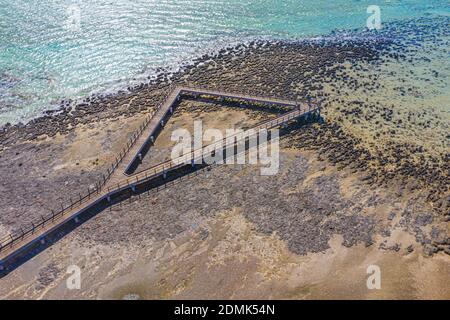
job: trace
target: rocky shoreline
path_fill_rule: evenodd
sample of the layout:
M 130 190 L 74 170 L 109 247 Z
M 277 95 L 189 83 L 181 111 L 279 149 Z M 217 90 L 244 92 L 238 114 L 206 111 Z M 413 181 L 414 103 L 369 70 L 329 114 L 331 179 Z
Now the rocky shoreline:
M 323 100 L 324 123 L 320 125 L 308 125 L 288 134 L 286 147 L 314 151 L 320 160 L 325 160 L 338 168 L 364 175 L 363 180 L 370 187 L 398 185 L 398 197 L 419 192 L 429 206 L 433 220 L 446 222 L 450 220 L 450 208 L 448 179 L 450 158 L 448 151 L 431 152 L 423 145 L 389 138 L 410 124 L 416 129 L 424 130 L 431 125 L 443 125 L 443 133 L 448 124 L 444 119 L 436 118 L 433 109 L 407 112 L 394 105 L 383 105 L 369 95 L 365 98 L 355 97 L 353 93 L 359 91 L 367 93 L 384 89 L 383 81 L 372 73 L 386 64 L 408 62 L 412 64 L 423 62 L 423 56 L 415 57 L 422 47 L 409 44 L 415 41 L 429 42 L 440 45 L 437 39 L 446 33 L 445 26 L 446 20 L 434 22 L 434 31 L 427 25 L 422 33 L 405 33 L 401 25 L 392 25 L 380 34 L 359 34 L 359 38 L 337 41 L 268 42 L 257 41 L 222 50 L 211 56 L 206 55 L 176 73 L 161 73 L 157 78 L 113 95 L 89 97 L 75 106 L 69 101 L 63 101 L 60 110 L 47 112 L 45 116 L 33 120 L 26 124 L 6 125 L 0 129 L 0 170 L 9 178 L 2 181 L 3 207 L 15 203 L 16 207 L 0 217 L 1 223 L 12 228 L 29 221 L 42 213 L 47 203 L 62 200 L 64 195 L 55 194 L 55 185 L 63 187 L 66 192 L 76 192 L 95 182 L 107 166 L 106 162 L 98 164 L 81 175 L 77 169 L 65 171 L 49 180 L 44 173 L 55 153 L 63 153 L 63 146 L 54 144 L 52 140 L 62 136 L 70 136 L 80 127 L 106 122 L 126 122 L 129 118 L 138 123 L 140 115 L 149 113 L 151 106 L 157 105 L 168 92 L 170 86 L 176 84 L 250 93 L 255 95 L 278 96 L 294 99 L 316 98 Z M 36 198 L 31 203 L 26 197 L 20 205 L 16 203 L 20 196 L 17 190 L 29 186 L 30 170 L 40 177 L 32 183 Z M 430 253 L 449 250 L 450 238 L 439 236 L 439 243 L 433 244 L 431 239 L 422 241 L 431 246 Z M 110 143 L 118 144 L 127 134 L 108 132 Z M 416 88 L 404 86 L 398 89 L 399 96 L 413 94 Z M 123 132 L 129 134 L 133 130 L 122 123 Z M 439 136 L 440 130 L 437 137 L 445 142 L 448 136 Z M 376 129 L 366 128 L 368 124 L 376 124 Z M 36 153 L 46 154 L 43 158 L 35 157 Z M 364 135 L 358 135 L 358 130 L 366 130 Z M 415 122 L 415 118 L 424 118 L 425 121 Z M 101 149 L 106 150 L 109 145 L 102 145 Z M 41 209 L 35 209 L 36 201 Z M 36 144 L 41 144 L 42 151 Z

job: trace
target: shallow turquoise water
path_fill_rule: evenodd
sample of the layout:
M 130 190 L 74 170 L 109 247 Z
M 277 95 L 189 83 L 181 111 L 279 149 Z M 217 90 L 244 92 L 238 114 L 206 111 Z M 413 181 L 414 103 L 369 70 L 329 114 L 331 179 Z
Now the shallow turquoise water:
M 92 0 L 88 1 L 74 0 L 0 0 L 0 125 L 11 122 L 25 121 L 40 114 L 45 110 L 57 107 L 62 98 L 79 98 L 94 92 L 115 91 L 131 82 L 139 81 L 156 72 L 157 67 L 170 67 L 175 69 L 180 64 L 211 50 L 255 38 L 307 38 L 325 35 L 336 29 L 364 29 L 369 15 L 366 11 L 368 5 L 380 5 L 382 22 L 424 16 L 448 14 L 449 0 L 359 0 L 282 0 L 132 0 Z

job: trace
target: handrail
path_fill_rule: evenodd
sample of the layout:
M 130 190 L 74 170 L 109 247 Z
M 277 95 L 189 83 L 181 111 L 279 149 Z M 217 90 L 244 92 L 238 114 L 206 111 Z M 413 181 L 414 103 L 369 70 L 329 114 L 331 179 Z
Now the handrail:
M 184 91 L 188 92 L 192 94 L 208 95 L 223 96 L 237 99 L 256 100 L 262 102 L 277 103 L 277 102 L 281 104 L 295 106 L 297 101 L 287 99 L 283 97 L 254 96 L 248 93 L 241 91 L 233 91 L 232 93 L 215 89 L 208 89 L 210 88 L 203 89 L 199 89 L 186 86 L 187 87 L 181 87 L 180 92 L 181 93 Z M 236 94 L 240 95 L 239 98 Z
M 169 94 L 163 98 L 163 102 L 158 105 L 155 111 L 151 112 L 150 116 L 146 117 L 146 119 L 139 129 L 132 134 L 132 138 L 127 142 L 127 146 L 119 153 L 119 157 L 115 161 L 111 167 L 110 171 L 108 167 L 106 176 L 103 174 L 103 179 L 96 183 L 96 187 L 92 191 L 88 187 L 88 194 L 82 197 L 74 203 L 72 199 L 68 200 L 72 203 L 64 208 L 63 204 L 61 210 L 54 212 L 54 211 L 46 218 L 42 216 L 40 217 L 39 222 L 35 223 L 32 221 L 30 227 L 23 229 L 25 228 L 20 227 L 21 232 L 20 234 L 15 231 L 12 232 L 8 235 L 0 239 L 0 252 L 4 249 L 14 244 L 18 239 L 22 240 L 29 235 L 42 228 L 51 220 L 53 221 L 64 216 L 65 212 L 80 206 L 90 200 L 94 193 L 98 195 L 110 177 L 136 141 L 138 137 L 145 129 L 153 117 L 159 110 L 166 101 L 172 92 L 173 90 L 171 85 L 170 88 Z
M 158 113 L 161 108 L 161 106 L 166 104 L 168 102 L 168 98 L 173 95 L 171 103 L 166 106 L 164 113 L 160 115 L 160 120 L 164 119 L 171 108 L 173 104 L 179 96 L 187 93 L 197 95 L 205 95 L 218 96 L 225 97 L 231 99 L 256 101 L 274 104 L 279 104 L 294 107 L 298 106 L 298 102 L 290 100 L 270 97 L 254 96 L 250 96 L 247 94 L 232 92 L 234 93 L 229 93 L 212 89 L 201 89 L 193 88 L 186 86 L 181 86 L 183 87 L 178 87 L 168 95 L 166 97 L 160 107 L 156 108 Z M 141 152 L 144 147 L 149 143 L 150 135 L 136 153 L 128 164 L 125 169 L 125 173 L 128 177 L 136 173 L 128 173 L 138 159 Z M 138 134 L 141 135 L 142 131 L 146 128 L 151 119 L 145 124 L 143 130 Z
M 284 114 L 274 119 L 268 120 L 261 123 L 250 129 L 257 129 L 264 126 L 265 126 L 267 130 L 270 126 L 267 126 L 272 123 L 274 122 L 272 121 L 278 121 L 288 116 L 288 121 L 289 120 L 294 118 L 289 118 L 292 114 L 293 114 L 297 115 L 293 117 L 295 117 L 300 115 L 302 113 L 298 110 L 294 110 L 286 114 Z M 171 164 L 179 159 L 180 159 L 186 156 L 185 155 L 173 160 L 168 160 L 160 163 L 156 165 L 141 171 L 140 172 L 135 174 L 134 176 L 138 177 L 144 173 L 147 172 L 154 171 L 162 166 L 168 165 L 170 167 Z M 190 154 L 198 153 L 198 151 L 202 150 L 207 147 L 212 147 L 212 146 L 217 144 L 222 143 L 222 141 L 218 141 L 213 143 L 191 151 Z M 223 139 L 223 140 L 233 138 L 235 138 L 240 133 L 235 133 L 237 134 L 230 135 L 224 138 Z M 274 126 L 278 125 L 279 123 L 277 122 Z M 188 159 L 191 160 L 191 158 Z

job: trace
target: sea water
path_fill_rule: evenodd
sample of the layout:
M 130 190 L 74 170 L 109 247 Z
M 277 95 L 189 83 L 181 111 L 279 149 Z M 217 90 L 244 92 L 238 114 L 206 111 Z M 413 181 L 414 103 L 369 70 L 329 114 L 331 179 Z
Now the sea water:
M 126 87 L 131 83 L 142 82 L 161 68 L 176 69 L 180 64 L 205 53 L 257 38 L 274 39 L 302 39 L 330 35 L 335 30 L 365 29 L 370 15 L 366 9 L 371 5 L 379 5 L 381 23 L 425 16 L 429 17 L 448 15 L 449 0 L 284 0 L 63 0 L 0 0 L 0 127 L 6 123 L 26 122 L 46 110 L 57 108 L 61 99 L 78 99 L 97 92 L 113 92 Z

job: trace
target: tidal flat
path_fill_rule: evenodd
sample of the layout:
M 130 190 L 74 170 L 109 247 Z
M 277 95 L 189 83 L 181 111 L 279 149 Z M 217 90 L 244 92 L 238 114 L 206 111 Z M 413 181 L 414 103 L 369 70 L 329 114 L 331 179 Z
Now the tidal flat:
M 323 100 L 323 123 L 308 123 L 293 129 L 281 139 L 280 172 L 274 177 L 262 177 L 254 166 L 215 166 L 164 190 L 128 200 L 97 215 L 48 249 L 1 279 L 0 297 L 5 298 L 222 298 L 290 298 L 294 299 L 333 298 L 449 298 L 450 250 L 449 205 L 449 71 L 445 53 L 448 46 L 448 17 L 430 20 L 424 19 L 390 24 L 383 32 L 350 39 L 278 42 L 257 41 L 222 50 L 215 55 L 205 56 L 176 73 L 162 73 L 155 79 L 117 94 L 92 96 L 77 104 L 63 100 L 61 109 L 24 124 L 4 126 L 0 134 L 0 170 L 3 178 L 0 184 L 0 237 L 36 219 L 96 182 L 142 120 L 176 84 L 269 96 L 281 96 L 293 99 L 315 98 Z M 270 112 L 223 107 L 219 104 L 185 100 L 143 163 L 147 166 L 164 159 L 170 154 L 169 133 L 175 128 L 191 126 L 194 119 L 200 118 L 210 127 L 244 127 L 273 116 Z M 367 265 L 379 264 L 383 275 L 382 290 L 366 290 Z M 80 265 L 83 277 L 81 290 L 66 290 L 66 271 L 69 265 Z

